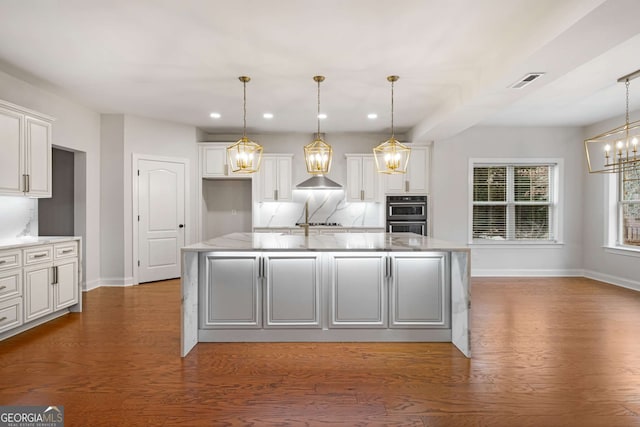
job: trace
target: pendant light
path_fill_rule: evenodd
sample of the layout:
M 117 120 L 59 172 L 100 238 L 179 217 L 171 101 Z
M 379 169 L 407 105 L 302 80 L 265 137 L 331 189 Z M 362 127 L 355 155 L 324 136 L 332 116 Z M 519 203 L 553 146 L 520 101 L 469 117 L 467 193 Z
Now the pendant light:
M 391 84 L 391 137 L 373 149 L 377 170 L 379 173 L 392 174 L 405 174 L 410 154 L 410 149 L 395 139 L 394 132 L 394 84 L 400 77 L 392 75 L 386 78 Z
M 629 123 L 629 91 L 630 81 L 640 76 L 640 69 L 634 72 L 618 79 L 618 82 L 624 82 L 626 89 L 626 107 L 625 124 L 602 134 L 595 136 L 584 141 L 588 166 L 590 173 L 622 173 L 628 171 L 640 170 L 640 121 Z
M 258 171 L 260 167 L 262 157 L 263 147 L 257 143 L 249 139 L 246 135 L 246 83 L 250 82 L 250 77 L 240 75 L 239 79 L 243 84 L 243 133 L 242 138 L 233 144 L 227 147 L 227 151 L 228 163 L 233 173 L 245 173 L 250 174 Z
M 332 147 L 323 140 L 320 131 L 320 83 L 324 81 L 325 77 L 323 76 L 314 76 L 313 79 L 317 84 L 317 131 L 315 139 L 309 144 L 304 147 L 304 153 L 307 170 L 308 173 L 314 175 L 323 175 L 328 173 L 331 167 L 332 155 Z

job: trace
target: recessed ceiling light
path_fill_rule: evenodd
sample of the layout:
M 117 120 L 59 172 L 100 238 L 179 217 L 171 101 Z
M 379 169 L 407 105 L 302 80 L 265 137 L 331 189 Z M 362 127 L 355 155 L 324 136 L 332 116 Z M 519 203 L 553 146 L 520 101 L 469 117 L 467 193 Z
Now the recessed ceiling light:
M 210 115 L 211 118 L 218 119 L 221 117 L 221 114 L 216 112 L 212 112 Z
M 375 119 L 379 116 L 375 113 L 371 113 L 367 115 L 367 118 L 370 119 Z
M 326 119 L 327 117 L 328 116 L 324 113 L 321 113 L 317 115 L 318 119 Z
M 263 118 L 267 119 L 271 119 L 275 116 L 271 113 L 264 113 L 263 116 Z

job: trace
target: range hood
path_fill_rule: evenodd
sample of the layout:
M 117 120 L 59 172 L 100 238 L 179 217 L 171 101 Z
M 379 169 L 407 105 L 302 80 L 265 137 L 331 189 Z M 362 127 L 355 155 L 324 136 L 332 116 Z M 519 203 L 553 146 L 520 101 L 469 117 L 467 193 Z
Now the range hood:
M 322 190 L 337 190 L 342 189 L 341 185 L 323 175 L 315 175 L 302 182 L 295 187 L 298 189 L 306 189 L 311 190 L 315 189 Z

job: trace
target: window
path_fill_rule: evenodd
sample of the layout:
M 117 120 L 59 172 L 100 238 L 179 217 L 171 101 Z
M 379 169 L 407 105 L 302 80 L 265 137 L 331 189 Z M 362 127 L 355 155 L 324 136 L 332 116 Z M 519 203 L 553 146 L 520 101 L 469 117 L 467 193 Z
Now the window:
M 557 163 L 489 163 L 475 162 L 472 166 L 472 202 L 471 237 L 476 243 L 480 241 L 534 241 L 555 242 L 556 238 L 555 227 L 558 210 L 556 204 Z
M 618 240 L 623 245 L 640 246 L 640 168 L 633 170 L 629 170 L 619 174 L 620 179 L 619 188 L 618 204 L 619 217 L 619 236 Z

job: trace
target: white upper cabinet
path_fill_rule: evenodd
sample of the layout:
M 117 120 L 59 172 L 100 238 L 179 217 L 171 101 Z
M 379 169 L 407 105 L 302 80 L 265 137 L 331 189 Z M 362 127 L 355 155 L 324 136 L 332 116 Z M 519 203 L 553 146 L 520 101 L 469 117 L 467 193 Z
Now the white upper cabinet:
M 2 156 L 0 156 L 0 195 L 26 195 L 34 197 L 51 197 L 51 127 L 52 118 L 11 104 L 0 101 L 0 145 L 2 149 Z
M 200 167 L 200 174 L 201 178 L 227 178 L 231 177 L 236 178 L 251 178 L 251 174 L 241 173 L 236 173 L 232 172 L 228 164 L 228 161 L 226 148 L 233 143 L 230 142 L 228 143 L 200 143 L 199 155 Z
M 429 194 L 429 188 L 430 146 L 417 146 L 410 144 L 411 152 L 406 174 L 385 175 L 384 180 L 384 184 L 385 194 Z
M 267 155 L 263 155 L 262 163 L 257 178 L 257 183 L 258 201 L 288 201 L 292 200 L 292 154 Z
M 376 170 L 375 161 L 373 154 L 346 154 L 347 164 L 347 174 L 346 197 L 348 202 L 357 202 L 361 201 L 370 202 L 377 202 L 381 200 L 380 185 L 380 177 Z

